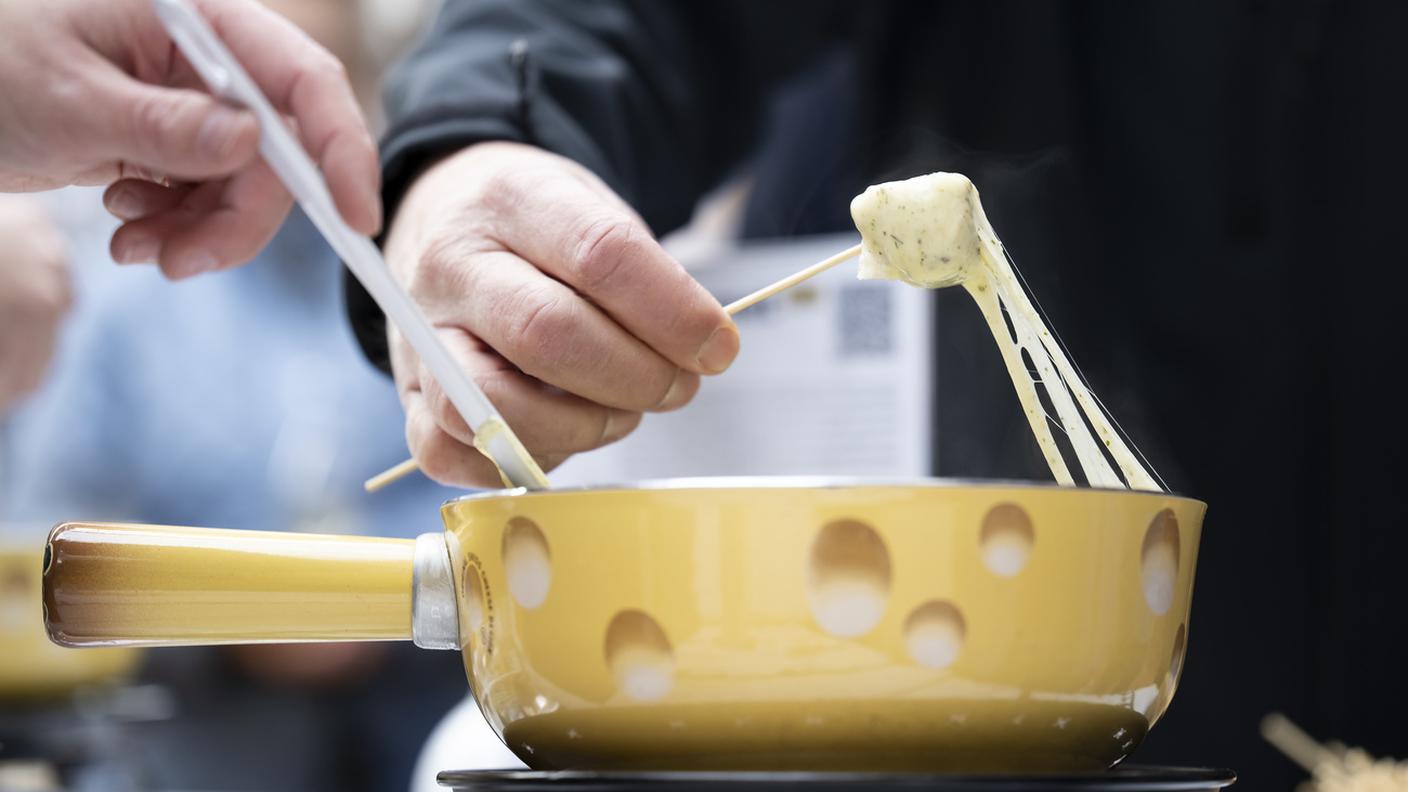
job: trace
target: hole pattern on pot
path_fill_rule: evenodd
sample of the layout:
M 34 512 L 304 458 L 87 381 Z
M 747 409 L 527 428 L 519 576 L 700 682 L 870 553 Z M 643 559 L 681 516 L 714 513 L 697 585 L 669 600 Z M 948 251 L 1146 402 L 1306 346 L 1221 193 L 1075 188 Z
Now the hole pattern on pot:
M 1167 613 L 1172 606 L 1178 577 L 1180 546 L 1178 521 L 1172 510 L 1166 509 L 1161 511 L 1153 518 L 1146 531 L 1141 550 L 1141 575 L 1143 591 L 1146 603 L 1153 612 L 1160 615 Z
M 949 601 L 931 600 L 915 608 L 906 619 L 903 629 L 904 641 L 909 654 L 918 664 L 931 668 L 944 668 L 952 664 L 960 654 L 966 633 L 966 624 L 960 611 Z
M 466 564 L 464 568 L 463 585 L 466 596 L 466 616 L 471 632 L 477 632 L 483 624 L 486 609 L 483 582 L 478 570 L 473 564 Z
M 1006 577 L 1013 577 L 1022 571 L 1028 562 L 1034 543 L 1034 529 L 1030 517 L 1020 506 L 1010 503 L 1001 503 L 989 510 L 983 520 L 980 532 L 980 552 L 986 566 L 995 574 Z
M 605 638 L 605 659 L 619 690 L 629 698 L 640 701 L 655 701 L 666 695 L 673 686 L 675 666 L 672 646 L 663 630 L 652 617 L 640 610 L 629 609 L 618 612 L 609 623 Z
M 806 574 L 807 597 L 815 620 L 826 632 L 839 637 L 857 637 L 873 629 L 885 612 L 891 580 L 891 563 L 887 548 L 879 534 L 867 524 L 852 519 L 833 521 L 824 526 L 812 543 Z
M 525 517 L 517 516 L 510 519 L 503 534 L 502 547 L 503 564 L 510 593 L 521 606 L 530 609 L 538 608 L 546 599 L 550 587 L 552 574 L 550 550 L 545 536 L 536 523 Z

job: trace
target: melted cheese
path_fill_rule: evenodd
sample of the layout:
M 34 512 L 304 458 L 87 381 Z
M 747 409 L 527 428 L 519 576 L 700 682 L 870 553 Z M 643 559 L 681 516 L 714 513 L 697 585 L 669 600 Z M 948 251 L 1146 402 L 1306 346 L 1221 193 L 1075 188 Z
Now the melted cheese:
M 1113 428 L 1095 396 L 1089 391 L 1025 293 L 985 215 L 975 186 L 962 174 L 940 173 L 872 186 L 852 201 L 851 213 L 862 238 L 859 277 L 893 279 L 926 288 L 962 286 L 976 301 L 998 346 L 1028 421 L 1050 469 L 1059 483 L 1072 486 L 1074 481 L 1049 426 L 1054 423 L 1066 433 L 1089 486 L 1162 490 Z M 1046 415 L 1036 385 L 1043 387 L 1057 415 Z M 1100 448 L 1102 444 L 1118 467 L 1118 475 Z

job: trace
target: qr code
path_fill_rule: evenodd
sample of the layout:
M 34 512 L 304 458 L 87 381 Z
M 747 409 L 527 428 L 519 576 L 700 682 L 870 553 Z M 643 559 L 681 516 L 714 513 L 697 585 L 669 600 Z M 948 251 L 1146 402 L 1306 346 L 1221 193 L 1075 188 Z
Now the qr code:
M 892 328 L 892 303 L 893 291 L 884 284 L 862 284 L 849 284 L 841 289 L 838 333 L 839 356 L 852 357 L 882 355 L 890 353 L 893 347 Z

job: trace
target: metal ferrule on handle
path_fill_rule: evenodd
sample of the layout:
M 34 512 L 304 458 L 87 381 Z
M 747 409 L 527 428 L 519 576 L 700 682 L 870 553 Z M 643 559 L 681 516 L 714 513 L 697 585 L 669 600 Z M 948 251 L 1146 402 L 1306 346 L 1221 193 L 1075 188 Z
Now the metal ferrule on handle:
M 413 642 L 420 648 L 455 650 L 460 649 L 458 612 L 452 567 L 444 533 L 427 533 L 416 537 L 413 574 L 412 627 Z

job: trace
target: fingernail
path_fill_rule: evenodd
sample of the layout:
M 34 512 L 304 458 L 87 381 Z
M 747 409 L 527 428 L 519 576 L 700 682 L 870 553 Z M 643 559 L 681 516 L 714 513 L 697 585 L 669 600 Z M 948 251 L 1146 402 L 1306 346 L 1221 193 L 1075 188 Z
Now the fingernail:
M 207 272 L 216 268 L 219 262 L 208 251 L 196 250 L 189 253 L 181 259 L 172 263 L 168 268 L 171 278 L 184 278 Z
M 605 443 L 611 443 L 619 440 L 628 435 L 634 426 L 633 413 L 620 410 L 609 410 L 601 441 Z
M 136 264 L 155 263 L 160 253 L 160 244 L 156 238 L 147 236 L 133 235 L 125 239 L 119 248 L 113 251 L 115 261 L 121 264 Z
M 672 382 L 666 393 L 653 409 L 659 411 L 668 411 L 681 406 L 684 389 L 684 369 L 676 369 Z
M 198 133 L 197 146 L 199 154 L 205 157 L 218 160 L 228 155 L 238 140 L 245 127 L 245 120 L 243 114 L 230 108 L 220 106 L 207 115 Z
M 730 324 L 715 330 L 701 347 L 697 360 L 701 371 L 710 374 L 716 374 L 726 370 L 736 357 L 739 350 L 739 336 L 737 330 Z
M 118 218 L 126 221 L 141 218 L 144 207 L 132 190 L 124 187 L 119 187 L 109 194 L 106 202 L 106 206 L 109 212 Z

